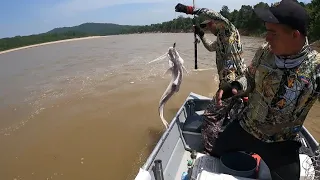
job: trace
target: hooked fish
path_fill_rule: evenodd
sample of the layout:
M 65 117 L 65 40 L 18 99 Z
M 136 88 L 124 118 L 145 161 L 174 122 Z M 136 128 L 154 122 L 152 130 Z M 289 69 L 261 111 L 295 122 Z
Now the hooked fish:
M 163 113 L 164 106 L 168 100 L 172 97 L 173 94 L 179 91 L 183 76 L 183 71 L 188 72 L 183 64 L 185 62 L 184 61 L 179 54 L 175 47 L 177 43 L 174 43 L 174 45 L 168 49 L 168 52 L 156 59 L 148 63 L 158 61 L 165 58 L 167 56 L 169 60 L 169 68 L 165 71 L 164 75 L 171 72 L 172 78 L 167 88 L 163 94 L 160 100 L 158 109 L 161 120 L 165 127 L 168 128 L 168 123 L 165 119 Z

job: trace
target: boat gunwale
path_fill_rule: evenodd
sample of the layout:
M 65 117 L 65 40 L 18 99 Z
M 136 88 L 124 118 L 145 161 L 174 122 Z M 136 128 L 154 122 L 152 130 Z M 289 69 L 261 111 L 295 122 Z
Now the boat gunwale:
M 174 122 L 175 124 L 177 120 L 179 115 L 180 115 L 182 111 L 185 107 L 186 103 L 191 99 L 196 99 L 190 95 L 195 95 L 195 93 L 191 92 L 184 101 L 175 115 L 172 119 L 168 128 L 162 135 L 156 146 L 155 146 L 153 150 L 142 167 L 142 169 L 147 170 L 149 170 L 151 166 L 154 161 L 156 156 L 160 150 L 161 148 L 168 136 L 174 126 Z M 185 147 L 185 143 L 183 139 L 183 143 Z M 181 131 L 179 131 L 180 136 L 181 135 Z
M 191 92 L 190 92 L 186 99 L 184 101 L 175 115 L 172 119 L 168 128 L 162 135 L 158 142 L 149 156 L 142 167 L 143 170 L 149 171 L 150 168 L 156 157 L 158 153 L 161 149 L 163 144 L 164 144 L 173 128 L 175 124 L 179 118 L 184 108 L 186 108 L 187 102 L 191 100 L 197 99 L 202 100 L 210 100 L 210 98 L 202 95 Z M 307 141 L 309 144 L 312 143 L 317 147 L 319 146 L 319 142 L 315 139 L 308 129 L 303 125 L 302 126 L 302 131 L 304 136 L 307 135 L 309 140 L 309 137 L 312 142 Z M 178 127 L 180 137 L 184 146 L 184 148 L 188 151 L 193 150 L 188 148 L 185 141 L 183 137 L 183 131 L 182 129 Z M 311 147 L 312 151 L 315 152 L 315 151 L 316 150 Z
M 316 150 L 315 148 L 314 150 L 312 146 L 311 148 L 314 154 L 318 149 L 316 148 L 319 147 L 319 143 L 310 132 L 303 124 L 302 126 L 302 130 L 301 132 L 303 133 L 303 130 L 306 134 L 314 144 L 316 147 L 315 146 Z M 310 146 L 310 144 L 312 142 L 307 141 Z M 302 135 L 304 135 L 304 138 L 306 138 L 305 134 Z

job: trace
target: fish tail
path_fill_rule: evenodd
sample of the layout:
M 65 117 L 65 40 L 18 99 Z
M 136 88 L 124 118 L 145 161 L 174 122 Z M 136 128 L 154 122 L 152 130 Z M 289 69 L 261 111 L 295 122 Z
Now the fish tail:
M 164 108 L 164 104 L 163 104 L 159 107 L 159 111 L 160 117 L 162 122 L 166 128 L 167 129 L 169 125 L 167 121 L 165 119 L 163 113 Z
M 160 102 L 159 103 L 159 114 L 162 121 L 166 128 L 168 128 L 168 123 L 165 119 L 163 115 L 164 107 L 166 103 L 172 96 L 175 92 L 176 90 L 176 86 L 171 83 L 173 82 L 171 82 L 167 89 L 161 98 Z

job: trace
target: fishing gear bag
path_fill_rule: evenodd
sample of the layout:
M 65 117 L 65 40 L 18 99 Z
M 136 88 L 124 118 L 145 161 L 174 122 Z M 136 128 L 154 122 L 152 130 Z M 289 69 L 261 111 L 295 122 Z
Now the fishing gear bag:
M 234 99 L 236 98 L 229 98 L 222 101 L 222 105 L 220 106 L 216 104 L 215 98 L 213 98 L 212 102 L 208 105 L 203 115 L 203 123 L 201 131 L 204 142 L 204 152 L 210 155 L 212 151 L 215 143 L 220 134 L 232 121 L 237 120 L 242 117 L 241 116 L 246 106 L 247 98 L 244 99 L 246 99 L 245 103 L 242 102 L 244 102 L 241 98 Z

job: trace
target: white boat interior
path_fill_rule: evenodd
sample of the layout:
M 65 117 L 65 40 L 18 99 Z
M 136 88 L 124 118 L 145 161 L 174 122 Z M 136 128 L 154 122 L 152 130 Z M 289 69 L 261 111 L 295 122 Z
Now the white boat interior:
M 266 180 L 271 179 L 269 168 L 261 158 L 258 170 L 255 174 L 255 177 L 246 177 L 234 175 L 223 170 L 224 169 L 221 162 L 221 158 L 217 158 L 212 156 L 206 155 L 202 153 L 204 148 L 201 133 L 202 115 L 206 107 L 211 100 L 210 98 L 193 93 L 190 93 L 186 100 L 177 113 L 171 122 L 169 128 L 165 131 L 145 163 L 140 169 L 135 179 L 136 180 L 185 180 L 189 179 L 196 180 L 250 180 L 255 179 Z M 310 158 L 318 148 L 319 144 L 304 126 L 300 134 L 302 145 L 300 152 L 300 180 L 314 179 L 315 168 L 312 164 L 312 159 Z M 245 174 L 249 172 L 241 172 Z M 236 162 L 238 159 L 234 159 Z

